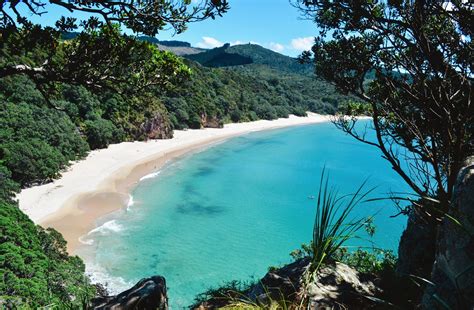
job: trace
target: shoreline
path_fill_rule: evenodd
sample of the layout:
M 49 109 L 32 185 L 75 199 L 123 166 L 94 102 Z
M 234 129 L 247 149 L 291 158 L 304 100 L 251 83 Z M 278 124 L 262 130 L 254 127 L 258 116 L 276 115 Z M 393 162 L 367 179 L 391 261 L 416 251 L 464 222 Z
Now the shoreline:
M 126 142 L 110 145 L 107 149 L 103 149 L 91 151 L 85 159 L 74 162 L 62 173 L 60 178 L 50 183 L 23 189 L 17 196 L 20 208 L 24 212 L 36 223 L 46 228 L 51 227 L 59 231 L 64 237 L 68 244 L 68 252 L 73 255 L 75 250 L 82 244 L 79 239 L 97 226 L 97 221 L 109 214 L 127 207 L 130 192 L 138 183 L 142 177 L 160 169 L 168 162 L 188 153 L 196 151 L 231 138 L 253 132 L 303 125 L 307 125 L 326 122 L 330 122 L 331 116 L 309 113 L 307 117 L 292 116 L 271 121 L 261 120 L 253 122 L 227 124 L 222 128 L 209 128 L 181 131 L 175 131 L 172 139 L 160 140 L 151 140 L 143 142 Z

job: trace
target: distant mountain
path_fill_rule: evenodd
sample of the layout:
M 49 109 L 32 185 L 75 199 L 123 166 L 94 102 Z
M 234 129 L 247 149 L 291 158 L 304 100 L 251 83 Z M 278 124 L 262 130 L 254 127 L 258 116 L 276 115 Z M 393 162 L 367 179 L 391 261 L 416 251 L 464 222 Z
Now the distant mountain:
M 190 55 L 201 53 L 206 50 L 205 49 L 197 48 L 189 46 L 183 46 L 169 45 L 170 43 L 167 43 L 168 45 L 165 45 L 161 43 L 166 42 L 171 42 L 169 41 L 159 41 L 159 43 L 155 45 L 161 50 L 168 51 L 173 53 L 179 56 Z M 182 43 L 186 43 L 188 42 L 184 42 Z
M 179 56 L 197 54 L 207 50 L 204 49 L 192 47 L 190 43 L 182 41 L 174 40 L 165 40 L 161 41 L 156 38 L 147 36 L 139 36 L 138 39 L 149 42 L 154 44 L 161 50 L 169 51 Z
M 161 45 L 165 46 L 174 47 L 191 47 L 191 44 L 187 42 L 175 40 L 163 40 L 163 41 L 156 39 L 158 38 L 147 36 L 138 36 L 137 39 L 142 41 L 146 41 L 152 43 Z
M 289 57 L 265 48 L 259 45 L 253 44 L 249 44 L 230 46 L 230 44 L 225 44 L 224 46 L 204 51 L 200 53 L 191 55 L 183 55 L 187 58 L 196 61 L 205 66 L 212 67 L 224 67 L 246 65 L 254 64 L 261 65 L 265 65 L 271 68 L 289 73 L 294 73 L 307 75 L 312 72 L 311 65 L 303 65 L 298 62 L 297 59 Z
M 225 44 L 224 46 L 204 51 L 200 53 L 191 55 L 184 55 L 187 59 L 193 60 L 207 67 L 224 67 L 251 64 L 254 62 L 253 59 L 250 55 L 246 55 L 235 53 L 228 52 L 230 48 L 230 44 Z

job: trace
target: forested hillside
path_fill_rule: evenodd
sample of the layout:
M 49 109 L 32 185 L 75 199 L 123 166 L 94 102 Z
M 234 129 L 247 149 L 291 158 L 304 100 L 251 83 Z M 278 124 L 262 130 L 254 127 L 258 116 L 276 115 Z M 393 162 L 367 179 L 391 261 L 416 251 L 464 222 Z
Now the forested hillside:
M 265 48 L 259 45 L 248 43 L 250 44 L 246 44 L 230 46 L 230 44 L 225 44 L 224 46 L 205 51 L 198 54 L 186 55 L 185 57 L 198 62 L 205 66 L 214 67 L 224 67 L 255 64 L 260 65 L 265 65 L 276 70 L 288 73 L 299 74 L 306 76 L 311 76 L 313 69 L 311 65 L 299 63 L 297 59 L 286 56 Z M 322 80 L 321 83 L 328 84 Z
M 326 82 L 313 76 L 311 66 L 299 63 L 296 59 L 283 55 L 254 44 L 248 44 L 232 46 L 225 44 L 224 46 L 198 53 L 183 56 L 193 61 L 187 63 L 192 69 L 194 73 L 191 77 L 190 81 L 176 91 L 169 93 L 164 100 L 165 104 L 172 115 L 171 118 L 175 128 L 181 128 L 183 124 L 192 128 L 197 128 L 199 115 L 195 114 L 196 109 L 191 107 L 199 107 L 206 113 L 202 116 L 201 125 L 206 126 L 206 118 L 216 119 L 226 122 L 250 121 L 260 119 L 273 119 L 279 117 L 285 117 L 289 114 L 304 115 L 305 110 L 325 114 L 333 114 L 337 109 L 347 98 L 336 92 L 333 86 Z M 172 52 L 181 51 L 182 42 L 168 45 L 168 50 Z M 188 120 L 182 118 L 184 109 L 188 109 L 184 115 Z

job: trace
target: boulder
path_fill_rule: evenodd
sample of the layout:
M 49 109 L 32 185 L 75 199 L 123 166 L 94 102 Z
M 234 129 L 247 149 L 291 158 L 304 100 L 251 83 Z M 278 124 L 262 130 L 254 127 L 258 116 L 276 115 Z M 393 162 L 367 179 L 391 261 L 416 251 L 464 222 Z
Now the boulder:
M 115 296 L 98 297 L 92 301 L 92 308 L 98 310 L 156 310 L 154 309 L 164 310 L 168 310 L 168 302 L 166 284 L 165 278 L 160 276 L 155 276 L 143 279 L 131 288 Z
M 377 298 L 373 297 L 381 292 L 374 284 L 374 277 L 366 274 L 361 274 L 352 268 L 342 263 L 334 263 L 321 268 L 309 285 L 304 285 L 305 273 L 310 263 L 310 258 L 303 258 L 277 269 L 272 269 L 257 283 L 238 295 L 239 300 L 245 300 L 271 309 L 270 302 L 284 302 L 293 306 L 298 305 L 306 309 L 367 309 L 376 308 L 379 304 Z M 217 309 L 229 304 L 229 300 L 225 301 L 222 297 L 216 297 L 195 306 L 196 309 Z
M 336 263 L 324 267 L 319 270 L 315 280 L 308 285 L 306 294 L 309 300 L 309 309 L 367 309 L 374 308 L 378 305 L 373 298 L 381 292 L 376 286 L 373 281 L 375 280 L 373 276 L 359 273 L 354 269 L 344 264 L 336 262 Z
M 248 295 L 249 299 L 258 301 L 265 304 L 269 299 L 278 300 L 283 296 L 288 301 L 292 301 L 300 299 L 301 295 L 303 282 L 302 281 L 302 276 L 308 267 L 310 262 L 309 258 L 303 258 L 277 269 L 272 269 L 256 284 L 251 287 L 247 295 Z

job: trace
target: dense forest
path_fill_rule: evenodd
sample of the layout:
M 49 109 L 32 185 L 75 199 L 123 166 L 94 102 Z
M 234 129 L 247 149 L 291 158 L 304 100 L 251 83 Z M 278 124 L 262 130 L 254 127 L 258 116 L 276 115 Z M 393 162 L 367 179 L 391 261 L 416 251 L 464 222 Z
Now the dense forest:
M 328 84 L 296 70 L 287 70 L 299 66 L 296 60 L 253 45 L 242 47 L 231 47 L 231 51 L 251 60 L 249 64 L 229 67 L 207 67 L 189 59 L 177 59 L 189 72 L 182 80 L 166 87 L 150 87 L 145 92 L 135 93 L 111 89 L 102 89 L 98 91 L 70 83 L 57 83 L 53 95 L 46 96 L 34 81 L 25 74 L 0 78 L 0 166 L 1 222 L 0 269 L 2 280 L 0 294 L 11 305 L 35 308 L 48 305 L 59 305 L 63 307 L 79 307 L 95 295 L 95 287 L 91 286 L 84 274 L 84 266 L 80 258 L 67 256 L 65 239 L 57 232 L 37 226 L 19 210 L 14 200 L 14 193 L 24 187 L 48 182 L 57 177 L 70 162 L 84 157 L 90 150 L 106 147 L 112 143 L 153 138 L 171 138 L 173 129 L 217 127 L 229 122 L 239 122 L 286 117 L 290 114 L 303 116 L 307 110 L 322 113 L 334 113 L 340 101 L 344 99 Z M 79 35 L 62 36 L 62 42 L 70 43 L 81 39 Z M 167 42 L 168 46 L 182 48 L 184 43 Z M 160 51 L 168 58 L 174 57 L 170 52 Z M 154 43 L 141 42 L 150 46 Z

